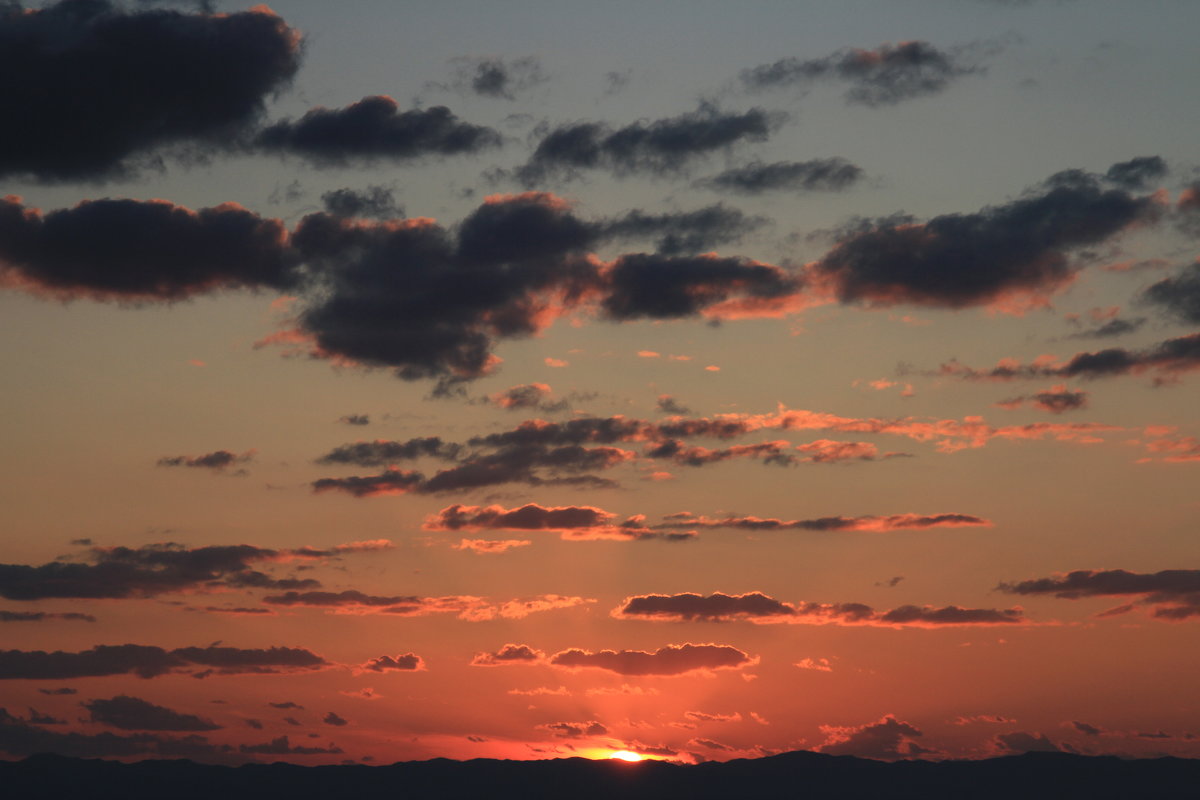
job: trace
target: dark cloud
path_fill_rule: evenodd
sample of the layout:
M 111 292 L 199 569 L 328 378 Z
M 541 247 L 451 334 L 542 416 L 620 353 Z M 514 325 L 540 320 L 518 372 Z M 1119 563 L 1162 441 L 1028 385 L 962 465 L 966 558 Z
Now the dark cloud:
M 1098 736 L 1107 732 L 1103 729 L 1081 721 L 1073 721 L 1070 723 L 1073 728 L 1082 733 L 1089 736 Z
M 402 442 L 382 440 L 367 442 L 362 441 L 340 446 L 316 459 L 316 463 L 325 465 L 340 464 L 363 466 L 384 466 L 403 460 L 413 460 L 423 457 L 432 457 L 452 460 L 457 457 L 461 448 L 457 444 L 445 442 L 438 437 L 421 437 Z
M 311 755 L 340 754 L 345 752 L 334 744 L 327 748 L 313 747 L 307 747 L 300 745 L 291 745 L 288 737 L 284 735 L 265 743 L 251 745 L 241 744 L 238 749 L 241 754 L 282 755 Z
M 1123 190 L 1104 188 L 1096 177 L 1086 175 L 1068 184 L 1050 182 L 1018 199 L 971 214 L 946 214 L 919 224 L 898 223 L 887 219 L 875 221 L 843 235 L 838 243 L 813 267 L 812 281 L 827 281 L 841 302 L 883 307 L 904 303 L 945 308 L 961 308 L 984 304 L 1010 304 L 1015 301 L 1040 302 L 1048 294 L 1070 282 L 1075 272 L 1065 251 L 1104 241 L 1136 222 L 1154 217 L 1158 206 L 1152 197 L 1136 197 Z
M 67 687 L 60 687 L 52 689 L 40 688 L 37 690 L 43 694 L 53 696 L 73 695 L 78 693 L 78 690 Z
M 579 303 L 596 284 L 596 268 L 582 253 L 590 235 L 585 225 L 566 212 L 555 197 L 529 196 L 492 198 L 462 223 L 456 237 L 428 219 L 371 223 L 345 220 L 322 214 L 308 215 L 298 226 L 292 239 L 311 269 L 319 275 L 320 295 L 299 315 L 299 335 L 311 339 L 311 355 L 345 359 L 367 367 L 393 367 L 400 378 L 448 377 L 468 380 L 488 373 L 496 363 L 491 351 L 495 339 L 528 336 L 538 332 L 565 309 Z
M 164 145 L 183 144 L 213 146 L 237 137 L 259 117 L 265 98 L 287 84 L 299 66 L 299 34 L 263 5 L 248 12 L 188 14 L 173 10 L 127 11 L 107 0 L 66 0 L 35 9 L 23 9 L 17 2 L 0 7 L 0 74 L 23 76 L 0 84 L 0 107 L 10 110 L 10 123 L 0 127 L 0 176 L 25 175 L 48 181 L 101 178 L 130 171 L 137 159 Z
M 623 619 L 641 619 L 661 621 L 687 621 L 726 622 L 739 620 L 763 623 L 819 624 L 926 627 L 1022 624 L 1026 622 L 1021 609 L 970 609 L 952 606 L 941 607 L 905 605 L 882 613 L 862 603 L 825 604 L 809 602 L 790 605 L 756 592 L 743 595 L 729 595 L 717 593 L 707 596 L 690 593 L 671 595 L 643 595 L 626 598 L 623 605 L 613 610 L 612 616 Z
M 181 713 L 149 702 L 139 698 L 126 695 L 119 695 L 110 699 L 97 699 L 81 703 L 91 713 L 91 721 L 101 723 L 124 730 L 161 731 L 188 731 L 193 732 L 217 730 L 223 726 L 195 715 Z
M 637 319 L 673 319 L 697 316 L 705 312 L 720 316 L 723 311 L 734 317 L 756 308 L 767 309 L 795 298 L 801 286 L 800 278 L 779 267 L 743 258 L 710 255 L 678 256 L 632 254 L 618 257 L 605 272 L 606 293 L 600 304 L 608 318 L 622 321 Z
M 480 96 L 513 100 L 517 94 L 548 80 L 537 57 L 530 56 L 508 60 L 494 57 L 480 58 L 460 58 L 455 60 L 458 65 L 455 72 L 454 87 Z
M 424 529 L 435 531 L 464 531 L 505 530 L 558 532 L 562 539 L 574 541 L 605 540 L 638 540 L 655 539 L 680 540 L 693 538 L 691 533 L 682 535 L 658 533 L 647 529 L 641 516 L 631 517 L 622 522 L 617 522 L 617 515 L 592 506 L 546 507 L 531 503 L 521 507 L 508 509 L 498 505 L 482 506 L 450 505 L 434 515 L 427 516 L 423 525 Z
M 528 162 L 516 170 L 516 178 L 526 185 L 534 185 L 556 176 L 571 177 L 585 170 L 603 169 L 620 176 L 641 173 L 659 175 L 680 172 L 688 163 L 743 142 L 762 142 L 786 119 L 786 115 L 755 108 L 743 113 L 723 112 L 711 104 L 701 104 L 697 110 L 674 117 L 645 122 L 640 121 L 615 129 L 602 123 L 584 122 L 566 124 L 553 129 L 544 135 Z
M 75 758 L 109 758 L 142 755 L 151 755 L 163 758 L 196 758 L 207 761 L 218 760 L 230 761 L 223 756 L 231 751 L 230 745 L 213 745 L 201 736 L 167 737 L 146 733 L 125 736 L 106 732 L 95 734 L 53 732 L 36 727 L 0 708 L 0 751 L 21 757 L 48 752 Z
M 313 492 L 337 491 L 347 493 L 357 497 L 364 497 L 391 494 L 401 494 L 416 490 L 425 480 L 423 474 L 414 471 L 390 469 L 381 474 L 370 476 L 353 476 L 341 478 L 323 478 L 312 482 Z
M 1083 391 L 1074 391 L 1067 389 L 1063 384 L 1031 395 L 1009 398 L 995 404 L 1004 408 L 1017 408 L 1026 403 L 1032 407 L 1044 411 L 1055 414 L 1086 408 L 1087 404 L 1088 393 Z
M 303 706 L 291 701 L 284 701 L 282 702 L 269 702 L 268 706 L 278 709 L 303 709 Z
M 967 47 L 944 51 L 924 41 L 909 41 L 898 45 L 884 44 L 873 50 L 846 48 L 819 59 L 802 60 L 792 57 L 744 70 L 740 77 L 746 87 L 755 90 L 807 85 L 820 80 L 839 80 L 851 84 L 844 96 L 848 103 L 877 107 L 942 92 L 954 81 L 963 76 L 984 71 L 972 61 L 977 57 Z
M 1147 288 L 1141 296 L 1144 301 L 1157 305 L 1172 316 L 1183 322 L 1200 323 L 1200 262 L 1194 262 L 1184 268 L 1176 275 L 1158 282 Z
M 419 671 L 424 669 L 424 662 L 420 657 L 412 653 L 393 656 L 385 655 L 372 659 L 358 667 L 360 670 L 376 672 L 399 671 Z
M 510 411 L 521 410 L 537 410 L 546 413 L 554 413 L 568 410 L 570 405 L 566 398 L 555 401 L 550 400 L 553 391 L 549 385 L 540 383 L 515 385 L 503 391 L 484 397 L 482 401 Z
M 302 648 L 277 647 L 247 650 L 219 646 L 178 648 L 168 651 L 160 647 L 127 644 L 114 646 L 100 645 L 81 652 L 0 650 L 0 679 L 63 679 L 128 674 L 149 678 L 174 672 L 203 676 L 215 671 L 221 674 L 258 673 L 262 674 L 317 669 L 330 665 L 319 656 Z M 208 667 L 212 669 L 196 672 L 194 667 Z
M 675 416 L 681 416 L 693 414 L 692 410 L 678 402 L 678 400 L 670 395 L 664 394 L 658 397 L 656 403 L 656 408 L 659 412 Z
M 317 558 L 332 555 L 332 551 L 293 551 L 264 549 L 249 545 L 211 546 L 190 549 L 174 542 L 137 547 L 92 547 L 87 557 L 92 563 L 56 561 L 39 566 L 0 564 L 0 596 L 15 600 L 34 600 L 54 597 L 104 599 L 148 597 L 191 589 L 217 587 L 296 589 L 320 586 L 315 579 L 274 578 L 251 567 L 253 563 L 277 561 L 296 556 Z
M 354 426 L 365 426 L 370 424 L 370 419 L 368 414 L 350 414 L 339 418 L 338 422 Z
M 464 459 L 454 467 L 442 470 L 427 478 L 420 472 L 390 469 L 379 475 L 320 479 L 312 483 L 314 492 L 341 491 L 360 497 L 408 493 L 429 494 L 463 491 L 511 483 L 521 483 L 533 486 L 563 486 L 589 489 L 616 488 L 616 482 L 586 473 L 591 470 L 610 469 L 633 458 L 632 452 L 610 447 L 585 448 L 575 445 L 549 447 L 533 444 L 506 446 L 493 453 L 476 453 Z
M 1041 733 L 1031 733 L 1023 731 L 1017 731 L 1006 734 L 997 734 L 992 740 L 995 747 L 1002 752 L 1011 753 L 1044 752 L 1062 752 L 1061 748 Z
M 1079 339 L 1102 338 L 1110 338 L 1136 332 L 1147 322 L 1146 318 L 1142 317 L 1131 319 L 1124 319 L 1115 317 L 1092 329 L 1076 332 L 1066 338 Z
M 1153 607 L 1152 617 L 1169 621 L 1179 621 L 1200 616 L 1200 570 L 1165 570 L 1154 573 L 1136 573 L 1119 569 L 1115 570 L 1079 570 L 1051 577 L 999 584 L 998 589 L 1008 593 L 1024 595 L 1052 595 L 1058 598 L 1075 600 L 1086 597 L 1138 597 L 1136 602 Z M 1129 608 L 1104 612 L 1110 615 Z
M 66 724 L 66 720 L 53 717 L 52 715 L 43 714 L 30 706 L 28 710 L 29 714 L 27 721 L 31 724 L 38 725 L 57 725 Z
M 458 531 L 501 530 L 542 530 L 561 531 L 609 527 L 615 522 L 616 515 L 596 507 L 584 506 L 545 507 L 531 503 L 518 508 L 508 509 L 496 505 L 484 507 L 457 504 L 444 508 L 436 515 L 427 517 L 423 527 L 428 530 Z
M 328 725 L 340 727 L 345 726 L 349 724 L 348 720 L 341 717 L 334 712 L 329 711 L 322 720 L 323 723 Z
M 859 182 L 864 174 L 861 168 L 842 158 L 828 158 L 797 162 L 781 162 L 765 163 L 757 160 L 741 167 L 731 168 L 700 182 L 706 188 L 748 195 L 758 195 L 773 191 L 805 192 L 820 191 L 842 191 Z
M 373 162 L 380 159 L 405 160 L 476 153 L 500 145 L 500 135 L 490 128 L 464 122 L 443 106 L 400 111 L 395 100 L 387 96 L 376 95 L 367 97 L 342 109 L 313 108 L 297 121 L 285 120 L 273 124 L 261 131 L 255 140 L 258 147 L 269 152 L 299 155 L 319 166 L 343 166 L 353 162 Z
M 991 369 L 975 369 L 955 361 L 942 364 L 936 374 L 968 380 L 983 380 L 1000 381 L 1054 377 L 1093 379 L 1139 374 L 1152 370 L 1160 374 L 1155 381 L 1161 383 L 1170 382 L 1183 373 L 1200 368 L 1200 333 L 1166 340 L 1140 350 L 1113 348 L 1092 352 L 1078 353 L 1066 361 L 1054 363 L 1039 360 L 1029 364 L 1021 364 L 1012 360 L 1004 360 Z
M 596 224 L 597 237 L 605 239 L 656 239 L 657 253 L 669 256 L 702 252 L 726 244 L 739 242 L 743 237 L 767 224 L 767 219 L 760 216 L 748 216 L 739 210 L 719 203 L 688 212 L 673 212 L 653 214 L 638 210 Z
M 1165 160 L 1158 156 L 1135 157 L 1128 161 L 1113 164 L 1105 174 L 1105 179 L 1127 189 L 1147 189 L 1156 181 L 1166 176 L 1169 170 Z
M 537 728 L 551 733 L 558 738 L 576 739 L 594 736 L 602 736 L 608 734 L 608 728 L 596 721 L 587 722 L 561 722 L 541 724 Z
M 647 595 L 628 597 L 622 606 L 613 611 L 613 615 L 622 618 L 637 618 L 691 621 L 725 621 L 739 619 L 755 619 L 796 615 L 796 608 L 757 592 L 740 595 L 728 595 L 721 593 L 704 596 L 689 593 L 673 595 Z
M 721 669 L 739 669 L 757 663 L 757 659 L 734 647 L 726 645 L 685 643 L 681 645 L 666 645 L 653 652 L 630 650 L 602 650 L 594 652 L 577 649 L 568 649 L 552 655 L 548 661 L 552 665 L 570 669 L 589 668 L 601 669 L 624 675 L 639 675 L 675 676 L 695 672 L 709 672 Z
M 849 517 L 837 516 L 795 520 L 784 520 L 751 516 L 715 518 L 694 515 L 689 512 L 678 512 L 663 518 L 663 522 L 648 526 L 653 529 L 684 529 L 688 528 L 715 529 L 724 528 L 757 531 L 782 530 L 802 530 L 822 532 L 860 531 L 883 532 L 904 529 L 925 529 L 938 527 L 991 526 L 991 521 L 978 516 L 956 513 L 948 513 L 929 515 L 907 514 Z
M 19 288 L 69 297 L 81 296 L 135 300 L 175 300 L 219 289 L 238 288 L 290 289 L 298 284 L 296 262 L 286 248 L 287 232 L 281 221 L 261 217 L 232 203 L 195 211 L 160 200 L 145 201 L 108 199 L 85 201 L 72 208 L 43 212 L 23 206 L 19 197 L 0 198 L 0 279 Z
M 29 612 L 0 610 L 0 623 L 13 622 L 39 622 L 49 620 L 59 620 L 96 622 L 97 618 L 93 615 L 76 612 Z M 1 570 L 4 565 L 0 565 Z
M 159 458 L 156 464 L 162 467 L 179 467 L 204 468 L 219 472 L 223 471 L 236 464 L 245 463 L 253 459 L 255 451 L 249 451 L 243 454 L 239 455 L 227 450 L 220 450 L 197 456 L 189 456 L 185 455 Z
M 524 644 L 506 644 L 496 652 L 480 652 L 475 654 L 470 663 L 473 666 L 497 666 L 515 664 L 521 664 L 525 665 L 541 663 L 545 658 L 545 654 Z
M 909 723 L 899 720 L 889 713 L 876 722 L 856 727 L 820 726 L 828 738 L 820 747 L 820 752 L 832 755 L 846 755 L 881 760 L 907 758 L 935 752 L 916 743 L 915 739 L 923 735 L 921 730 Z
M 343 188 L 323 193 L 321 199 L 326 212 L 337 217 L 352 218 L 394 219 L 405 216 L 403 208 L 395 202 L 393 190 L 383 186 L 372 185 L 363 190 Z

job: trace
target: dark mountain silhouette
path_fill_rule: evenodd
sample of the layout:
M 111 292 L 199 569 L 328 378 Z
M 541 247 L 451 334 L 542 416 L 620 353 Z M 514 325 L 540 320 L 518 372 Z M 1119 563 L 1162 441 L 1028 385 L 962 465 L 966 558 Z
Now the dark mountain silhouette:
M 443 759 L 378 766 L 349 765 L 308 767 L 282 763 L 216 767 L 185 760 L 151 760 L 131 764 L 39 754 L 19 762 L 0 763 L 0 786 L 10 798 L 108 798 L 170 800 L 314 799 L 337 800 L 399 798 L 518 798 L 522 800 L 637 800 L 775 798 L 823 799 L 888 798 L 987 800 L 1108 799 L 1200 798 L 1200 760 L 1165 758 L 1128 760 L 1057 753 L 1035 753 L 974 761 L 903 761 L 891 763 L 808 752 L 794 752 L 765 758 L 686 765 L 649 761 L 631 764 L 578 758 L 538 761 L 473 760 L 462 762 Z

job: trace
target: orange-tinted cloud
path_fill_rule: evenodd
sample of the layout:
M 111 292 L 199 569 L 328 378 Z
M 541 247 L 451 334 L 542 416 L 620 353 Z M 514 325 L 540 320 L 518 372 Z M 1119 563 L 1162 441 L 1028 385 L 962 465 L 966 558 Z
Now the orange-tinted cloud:
M 1002 583 L 996 588 L 1005 592 L 1022 595 L 1052 595 L 1058 598 L 1073 600 L 1088 597 L 1135 597 L 1136 603 L 1152 607 L 1152 617 L 1167 621 L 1181 621 L 1192 618 L 1200 618 L 1200 570 L 1181 569 L 1160 571 L 1155 573 L 1136 573 L 1116 568 L 1116 570 L 1079 570 L 1046 578 L 1033 579 L 1012 583 Z M 1131 605 L 1105 612 L 1110 615 L 1130 610 Z
M 738 669 L 758 663 L 758 659 L 734 647 L 727 645 L 686 643 L 679 645 L 666 645 L 653 652 L 634 650 L 602 650 L 593 652 L 580 649 L 569 649 L 554 654 L 548 659 L 551 665 L 573 670 L 589 668 L 600 669 L 627 676 L 675 676 L 726 669 Z
M 844 517 L 840 516 L 797 520 L 784 520 L 751 516 L 739 517 L 711 518 L 695 515 L 690 512 L 678 512 L 665 517 L 663 522 L 649 526 L 653 529 L 733 529 L 758 531 L 781 530 L 889 532 L 904 529 L 922 529 L 946 527 L 957 527 L 992 526 L 992 521 L 977 516 L 958 513 L 923 515 L 910 513 L 879 516 Z
M 1023 624 L 1027 622 L 1020 608 L 1004 609 L 975 609 L 952 606 L 941 607 L 906 605 L 887 611 L 878 611 L 867 605 L 859 603 L 825 604 L 809 602 L 792 604 L 780 601 L 758 592 L 730 596 L 719 592 L 706 596 L 690 593 L 670 595 L 639 595 L 626 598 L 611 614 L 616 618 L 661 621 L 686 621 L 723 622 L 739 620 L 760 623 L 867 625 L 886 627 L 925 627 Z
M 413 653 L 407 653 L 394 656 L 384 655 L 371 659 L 357 667 L 357 671 L 372 672 L 409 671 L 422 671 L 426 668 L 422 658 Z
M 498 666 L 516 664 L 522 664 L 526 665 L 541 663 L 545 658 L 545 654 L 526 645 L 509 643 L 494 652 L 477 652 L 470 662 L 472 666 Z
M 919 745 L 915 740 L 924 734 L 920 729 L 909 723 L 897 719 L 894 715 L 888 714 L 875 722 L 859 726 L 839 726 L 821 725 L 821 731 L 828 737 L 819 748 L 820 752 L 832 755 L 847 755 L 880 760 L 889 760 L 912 757 L 937 752 Z

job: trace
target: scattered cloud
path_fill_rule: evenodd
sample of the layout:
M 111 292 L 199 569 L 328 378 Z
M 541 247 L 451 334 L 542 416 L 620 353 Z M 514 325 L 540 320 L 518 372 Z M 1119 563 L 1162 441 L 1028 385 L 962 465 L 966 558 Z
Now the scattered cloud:
M 622 675 L 637 676 L 675 676 L 693 673 L 705 673 L 725 669 L 738 669 L 758 663 L 757 659 L 734 647 L 726 645 L 685 643 L 681 645 L 667 645 L 652 652 L 633 650 L 602 650 L 593 652 L 579 649 L 569 649 L 554 654 L 548 659 L 551 665 L 573 670 L 587 668 L 602 669 Z
M 492 129 L 462 121 L 445 106 L 400 111 L 395 100 L 385 94 L 366 97 L 342 109 L 313 108 L 296 121 L 283 120 L 266 127 L 255 137 L 255 145 L 266 152 L 298 155 L 322 167 L 340 167 L 356 162 L 372 163 L 381 159 L 398 161 L 476 153 L 500 145 L 500 135 Z
M 997 589 L 1011 594 L 1028 595 L 1052 595 L 1057 598 L 1073 600 L 1088 597 L 1134 597 L 1134 603 L 1152 607 L 1151 616 L 1164 621 L 1180 621 L 1200 616 L 1200 570 L 1165 570 L 1154 573 L 1136 573 L 1116 568 L 1116 570 L 1078 570 L 1050 577 L 1000 584 Z M 1134 607 L 1130 605 L 1107 611 L 1105 615 L 1112 615 L 1130 610 Z
M 741 72 L 741 81 L 748 89 L 759 90 L 796 86 L 803 87 L 818 81 L 839 80 L 851 85 L 844 96 L 847 103 L 876 107 L 890 105 L 919 97 L 941 93 L 962 76 L 981 73 L 983 69 L 974 62 L 990 48 L 981 45 L 942 50 L 924 41 L 909 41 L 896 45 L 888 43 L 871 50 L 846 48 L 819 59 L 785 58 Z

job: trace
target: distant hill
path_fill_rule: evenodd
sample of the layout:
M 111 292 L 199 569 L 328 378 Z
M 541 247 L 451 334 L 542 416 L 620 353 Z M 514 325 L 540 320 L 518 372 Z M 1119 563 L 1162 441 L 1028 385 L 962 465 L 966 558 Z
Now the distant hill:
M 574 758 L 542 761 L 504 761 L 480 759 L 462 762 L 443 759 L 378 766 L 345 765 L 308 767 L 282 763 L 216 767 L 183 760 L 144 761 L 132 764 L 39 754 L 19 762 L 0 762 L 0 795 L 16 800 L 51 798 L 58 800 L 104 800 L 108 798 L 170 800 L 383 800 L 419 798 L 478 798 L 482 800 L 642 800 L 754 800 L 758 798 L 794 798 L 801 800 L 868 798 L 1003 800 L 1101 800 L 1200 799 L 1200 760 L 1169 758 L 1132 760 L 1053 753 L 1035 753 L 976 761 L 904 761 L 892 763 L 806 752 L 794 752 L 759 759 L 689 765 L 649 761 L 634 764 Z

